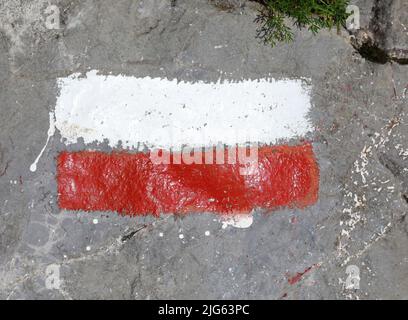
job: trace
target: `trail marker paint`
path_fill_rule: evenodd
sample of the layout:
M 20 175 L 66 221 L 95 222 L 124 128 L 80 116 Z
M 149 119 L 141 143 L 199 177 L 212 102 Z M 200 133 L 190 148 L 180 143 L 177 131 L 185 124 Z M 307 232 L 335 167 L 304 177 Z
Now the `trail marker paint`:
M 76 75 L 59 79 L 60 94 L 55 108 L 56 126 L 68 144 L 75 143 L 81 138 L 87 143 L 107 141 L 112 148 L 121 143 L 121 147 L 135 149 L 141 143 L 150 148 L 155 148 L 179 150 L 185 144 L 191 147 L 215 146 L 220 142 L 230 146 L 237 144 L 242 145 L 249 141 L 264 144 L 274 144 L 280 141 L 303 136 L 312 129 L 307 117 L 310 107 L 310 88 L 301 80 L 275 80 L 271 79 L 249 80 L 238 82 L 197 83 L 180 82 L 156 78 L 141 78 L 121 76 L 98 76 L 95 70 L 87 74 L 86 78 L 80 78 Z
M 228 164 L 220 165 L 180 164 L 156 165 L 152 163 L 148 154 L 142 153 L 108 153 L 87 151 L 81 152 L 62 152 L 58 158 L 58 186 L 60 207 L 71 210 L 104 211 L 114 211 L 129 215 L 146 214 L 204 212 L 211 212 L 224 214 L 233 213 L 246 213 L 257 207 L 275 209 L 282 206 L 303 207 L 314 203 L 317 199 L 319 177 L 317 164 L 310 143 L 299 146 L 280 146 L 260 148 L 258 161 L 255 171 L 252 175 L 240 175 L 238 164 L 232 165 Z
M 266 79 L 210 83 L 198 82 L 192 83 L 148 77 L 103 76 L 92 70 L 84 78 L 74 75 L 58 80 L 60 91 L 55 110 L 55 125 L 66 144 L 72 144 L 81 139 L 86 143 L 106 143 L 112 147 L 120 147 L 123 151 L 108 153 L 87 150 L 79 152 L 61 152 L 57 161 L 59 204 L 61 208 L 70 210 L 111 211 L 132 215 L 169 213 L 212 212 L 221 214 L 247 213 L 256 208 L 274 209 L 284 206 L 301 208 L 314 203 L 317 199 L 319 183 L 319 171 L 311 144 L 285 145 L 289 140 L 294 141 L 305 136 L 312 128 L 307 116 L 310 109 L 310 87 L 302 80 L 280 80 Z M 260 145 L 256 158 L 247 157 L 245 162 L 208 162 L 208 156 L 218 156 L 209 147 L 224 145 L 228 146 L 220 152 L 227 158 L 237 145 L 235 156 L 239 160 L 239 152 L 249 141 Z M 169 162 L 152 161 L 160 154 L 167 154 Z M 138 152 L 140 144 L 147 147 L 150 152 Z M 196 148 L 194 153 L 185 153 L 185 146 Z M 250 171 L 242 172 L 243 166 Z

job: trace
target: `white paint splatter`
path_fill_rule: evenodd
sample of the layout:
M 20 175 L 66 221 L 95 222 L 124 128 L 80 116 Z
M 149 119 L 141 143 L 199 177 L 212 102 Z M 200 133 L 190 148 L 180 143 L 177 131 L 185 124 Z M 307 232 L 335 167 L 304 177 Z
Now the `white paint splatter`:
M 183 234 L 179 234 L 179 238 L 182 239 L 184 239 L 184 235 Z
M 37 166 L 38 162 L 45 150 L 49 142 L 50 138 L 54 135 L 55 131 L 55 117 L 54 112 L 49 112 L 49 128 L 47 134 L 47 138 L 46 142 L 44 146 L 35 160 L 32 164 L 31 163 L 30 170 L 31 172 L 35 172 L 37 170 Z
M 253 221 L 253 215 L 251 214 L 248 215 L 244 214 L 238 214 L 240 215 L 229 216 L 224 218 L 222 222 L 222 229 L 226 229 L 229 225 L 230 226 L 237 228 L 248 228 L 252 225 Z
M 303 80 L 278 80 L 270 79 L 248 80 L 237 82 L 227 82 L 205 83 L 201 81 L 193 83 L 149 77 L 139 78 L 126 76 L 98 75 L 96 71 L 89 71 L 84 79 L 75 74 L 58 80 L 60 91 L 55 110 L 56 126 L 67 144 L 75 143 L 81 138 L 87 143 L 107 141 L 112 148 L 120 144 L 125 148 L 137 148 L 141 143 L 150 148 L 179 149 L 186 144 L 192 147 L 214 146 L 221 142 L 228 145 L 243 144 L 250 142 L 255 142 L 268 144 L 304 135 L 312 129 L 307 116 L 311 105 L 310 98 L 310 87 L 305 84 Z
M 98 219 L 94 218 L 96 219 L 93 219 L 93 224 L 96 224 L 94 225 L 98 224 L 99 220 L 98 222 Z
M 210 236 L 210 231 L 205 231 L 205 236 Z
M 353 169 L 351 171 L 351 183 L 356 186 L 360 186 L 359 193 L 355 192 L 353 188 L 346 184 L 344 190 L 345 196 L 344 198 L 348 205 L 343 208 L 343 213 L 348 215 L 346 220 L 341 222 L 342 229 L 338 237 L 337 246 L 337 258 L 345 258 L 340 266 L 345 266 L 353 259 L 360 256 L 360 252 L 364 252 L 370 246 L 372 242 L 366 243 L 364 248 L 356 253 L 352 254 L 356 249 L 352 247 L 354 233 L 368 221 L 367 210 L 368 199 L 365 193 L 365 188 L 370 184 L 378 192 L 382 191 L 383 187 L 376 188 L 379 183 L 383 185 L 389 183 L 391 180 L 381 181 L 377 181 L 375 176 L 372 173 L 372 167 L 376 160 L 377 151 L 385 146 L 393 132 L 394 128 L 401 124 L 401 118 L 395 117 L 390 120 L 385 127 L 382 128 L 381 132 L 375 132 L 371 139 L 371 143 L 367 143 L 363 148 L 358 159 L 354 163 Z M 389 190 L 388 193 L 392 193 L 396 188 L 393 186 L 388 186 L 383 190 Z M 385 236 L 385 231 L 374 236 L 375 239 Z M 388 202 L 388 198 L 384 198 Z M 386 227 L 389 228 L 390 224 Z

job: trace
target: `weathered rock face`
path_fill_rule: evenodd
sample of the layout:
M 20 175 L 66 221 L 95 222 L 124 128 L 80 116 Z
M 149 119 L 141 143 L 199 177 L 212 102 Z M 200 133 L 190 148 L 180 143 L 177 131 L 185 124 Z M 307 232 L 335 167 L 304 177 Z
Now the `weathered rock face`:
M 46 0 L 0 0 L 0 299 L 48 298 L 103 299 L 196 298 L 209 299 L 257 298 L 320 299 L 408 298 L 408 222 L 406 218 L 408 185 L 408 66 L 395 63 L 373 63 L 368 60 L 405 60 L 407 1 L 375 1 L 388 3 L 374 24 L 373 0 L 359 0 L 364 35 L 385 55 L 385 59 L 362 58 L 349 43 L 350 34 L 322 31 L 315 37 L 305 30 L 297 31 L 294 43 L 265 46 L 256 39 L 256 9 L 252 2 L 192 0 L 55 0 L 61 12 L 61 29 L 51 31 L 44 27 Z M 57 79 L 75 73 L 86 74 L 89 69 L 97 69 L 104 75 L 123 75 L 209 82 L 267 78 L 301 79 L 312 87 L 310 121 L 314 129 L 307 138 L 312 145 L 320 169 L 320 186 L 317 204 L 302 210 L 291 208 L 266 212 L 256 209 L 246 228 L 234 228 L 234 222 L 219 220 L 217 216 L 207 213 L 193 215 L 150 217 L 123 217 L 111 212 L 64 211 L 57 205 L 56 160 L 63 150 L 72 152 L 85 149 L 83 141 L 67 147 L 58 132 L 52 137 L 33 174 L 29 168 L 44 145 L 49 127 L 49 112 L 54 110 L 58 94 Z M 360 268 L 360 290 L 350 290 L 346 285 L 348 264 Z M 114 150 L 108 145 L 92 145 L 97 151 L 107 152 Z M 57 280 L 58 286 L 50 287 L 50 274 Z M 397 58 L 392 58 L 392 51 L 402 49 Z
M 403 0 L 394 0 L 390 1 L 376 0 L 373 4 L 371 18 L 365 26 L 363 23 L 363 28 L 355 33 L 355 37 L 353 44 L 362 55 L 364 57 L 372 61 L 380 63 L 385 63 L 389 61 L 394 61 L 403 64 L 408 64 L 408 2 Z
M 389 52 L 391 59 L 403 63 L 408 64 L 408 2 L 403 0 L 397 0 L 392 2 L 389 15 L 391 23 L 386 33 L 386 40 L 384 46 L 385 50 Z
M 217 7 L 222 10 L 231 10 L 243 7 L 247 1 L 248 0 L 209 0 L 209 2 Z

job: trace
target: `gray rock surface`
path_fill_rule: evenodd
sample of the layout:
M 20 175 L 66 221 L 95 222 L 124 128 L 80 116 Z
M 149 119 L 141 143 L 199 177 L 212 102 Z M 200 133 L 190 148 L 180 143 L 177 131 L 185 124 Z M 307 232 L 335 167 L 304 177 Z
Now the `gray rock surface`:
M 61 29 L 52 31 L 45 27 L 47 1 L 0 0 L 0 204 L 0 298 L 5 299 L 74 299 L 101 298 L 124 299 L 185 298 L 335 299 L 408 299 L 408 231 L 407 212 L 408 128 L 407 124 L 408 66 L 395 63 L 377 64 L 364 59 L 351 47 L 349 34 L 324 31 L 315 37 L 306 31 L 298 31 L 294 42 L 270 48 L 256 40 L 256 4 L 241 1 L 227 10 L 206 0 L 103 0 L 56 0 L 61 13 Z M 303 211 L 286 209 L 273 212 L 256 212 L 253 225 L 249 229 L 222 228 L 219 218 L 210 214 L 134 218 L 122 217 L 110 212 L 89 213 L 60 211 L 56 204 L 55 157 L 64 147 L 57 133 L 50 141 L 35 173 L 30 172 L 29 167 L 45 143 L 48 127 L 48 112 L 54 108 L 57 94 L 56 77 L 96 69 L 106 73 L 212 81 L 222 78 L 235 80 L 271 76 L 278 78 L 307 77 L 313 85 L 313 108 L 310 116 L 316 129 L 311 137 L 321 170 L 319 202 Z M 407 11 L 405 1 L 392 1 L 393 31 L 386 30 L 385 49 L 405 48 L 406 36 L 397 23 L 404 23 Z M 346 287 L 346 269 L 350 264 L 360 268 L 360 290 L 351 290 Z M 372 1 L 360 1 L 362 17 L 372 16 Z M 46 282 L 59 272 L 60 283 L 52 289 Z M 287 280 L 303 272 L 298 282 L 292 284 Z M 84 145 L 79 143 L 68 148 L 79 151 Z M 108 151 L 107 146 L 94 146 Z
M 353 42 L 354 46 L 358 49 L 363 56 L 375 62 L 385 63 L 389 61 L 394 61 L 403 64 L 408 64 L 408 3 L 403 0 L 392 0 L 388 1 L 378 0 L 373 1 L 357 1 L 358 6 L 360 2 L 366 3 L 369 2 L 372 8 L 369 20 L 363 16 L 362 23 L 362 29 L 353 32 L 356 38 Z

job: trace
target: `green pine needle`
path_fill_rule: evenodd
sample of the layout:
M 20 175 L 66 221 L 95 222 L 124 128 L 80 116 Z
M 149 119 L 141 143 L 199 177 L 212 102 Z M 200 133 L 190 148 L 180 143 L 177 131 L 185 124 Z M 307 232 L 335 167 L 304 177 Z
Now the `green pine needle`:
M 293 31 L 285 22 L 285 17 L 289 17 L 299 29 L 306 28 L 314 34 L 318 33 L 322 28 L 331 29 L 335 27 L 339 30 L 341 26 L 344 26 L 349 15 L 346 10 L 350 0 L 264 0 L 258 2 L 264 3 L 264 8 L 257 17 L 256 21 L 260 26 L 257 33 L 257 37 L 270 44 L 274 46 L 279 42 L 289 42 L 293 41 L 294 35 Z

